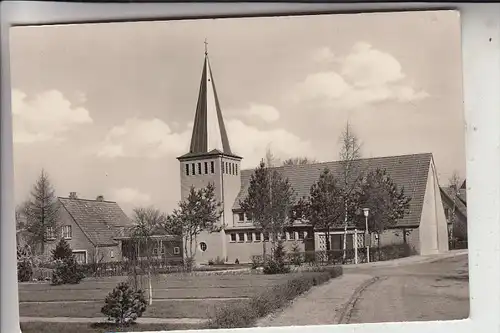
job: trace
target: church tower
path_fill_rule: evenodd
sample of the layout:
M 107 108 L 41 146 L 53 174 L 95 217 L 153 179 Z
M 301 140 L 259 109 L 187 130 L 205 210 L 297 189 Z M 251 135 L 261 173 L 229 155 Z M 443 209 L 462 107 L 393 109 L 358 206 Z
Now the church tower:
M 232 206 L 241 188 L 240 165 L 242 158 L 232 153 L 219 101 L 205 42 L 205 54 L 191 139 L 189 152 L 177 158 L 180 162 L 181 196 L 182 201 L 188 196 L 191 187 L 200 188 L 206 187 L 210 182 L 214 185 L 217 198 L 223 205 L 223 213 L 220 221 L 228 226 L 233 226 Z M 227 255 L 225 231 L 218 233 L 203 233 L 199 235 L 196 259 L 197 263 L 205 263 L 209 260 L 218 258 L 226 260 Z

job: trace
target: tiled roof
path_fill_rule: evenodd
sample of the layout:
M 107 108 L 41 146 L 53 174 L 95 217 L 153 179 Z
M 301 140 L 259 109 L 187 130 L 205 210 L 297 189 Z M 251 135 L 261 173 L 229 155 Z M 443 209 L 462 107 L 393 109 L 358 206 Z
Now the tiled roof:
M 120 233 L 120 229 L 133 225 L 131 221 L 122 210 L 116 202 L 80 199 L 61 198 L 60 196 L 59 200 L 61 204 L 67 211 L 91 241 L 95 245 L 103 246 L 116 244 L 114 237 Z
M 423 154 L 417 154 L 363 159 L 357 160 L 352 166 L 358 170 L 373 170 L 377 168 L 385 169 L 389 175 L 399 187 L 404 187 L 405 193 L 412 198 L 410 204 L 410 213 L 397 223 L 397 226 L 419 226 L 426 187 L 429 168 L 432 158 L 432 153 L 425 153 Z M 287 178 L 295 191 L 297 200 L 302 197 L 308 197 L 311 186 L 318 180 L 321 173 L 325 168 L 329 168 L 332 173 L 340 178 L 342 170 L 340 161 L 327 162 L 301 165 L 282 166 L 274 168 L 284 177 Z M 233 207 L 234 211 L 239 209 L 239 202 L 245 198 L 248 190 L 250 177 L 254 170 L 241 170 L 241 189 L 234 203 Z

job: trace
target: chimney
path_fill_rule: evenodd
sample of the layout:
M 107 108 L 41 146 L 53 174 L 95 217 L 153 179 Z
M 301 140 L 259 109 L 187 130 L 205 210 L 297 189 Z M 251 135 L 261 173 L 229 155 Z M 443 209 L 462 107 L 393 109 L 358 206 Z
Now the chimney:
M 77 199 L 77 195 L 76 192 L 70 192 L 69 197 L 71 199 Z
M 99 195 L 96 197 L 96 201 L 100 201 L 100 202 L 104 201 L 104 196 L 103 195 Z

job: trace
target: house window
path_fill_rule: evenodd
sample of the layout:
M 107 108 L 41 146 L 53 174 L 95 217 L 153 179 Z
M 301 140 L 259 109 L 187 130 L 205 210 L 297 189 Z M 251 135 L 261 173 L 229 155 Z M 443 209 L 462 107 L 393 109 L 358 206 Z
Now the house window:
M 231 174 L 235 175 L 234 174 L 234 165 L 236 164 L 232 163 L 231 164 Z
M 253 240 L 253 234 L 252 232 L 248 232 L 247 235 L 247 242 L 252 242 Z
M 299 240 L 303 240 L 305 238 L 304 231 L 299 231 L 298 234 L 298 238 Z
M 189 176 L 189 164 L 186 164 L 185 167 L 185 171 L 187 176 Z
M 174 247 L 173 250 L 174 255 L 176 255 L 180 254 L 180 247 Z
M 212 174 L 215 173 L 214 162 L 212 161 L 210 162 L 211 166 L 211 172 Z
M 76 250 L 78 251 L 72 251 L 76 261 L 79 264 L 86 264 L 87 262 L 87 255 L 86 251 L 80 251 Z
M 247 221 L 251 221 L 250 222 L 252 221 L 252 217 L 251 213 L 247 213 L 246 216 Z
M 232 242 L 236 242 L 237 239 L 235 238 L 237 238 L 235 233 L 231 233 L 230 236 L 231 243 Z
M 208 162 L 204 162 L 204 168 L 205 174 L 208 174 Z
M 207 250 L 207 244 L 204 242 L 200 242 L 199 246 L 201 251 L 204 252 Z
M 226 173 L 229 173 L 229 163 L 228 162 L 224 163 L 226 164 Z
M 242 213 L 239 213 L 238 216 L 238 220 L 239 222 L 243 222 L 244 220 L 244 215 L 246 214 Z
M 288 239 L 290 240 L 294 240 L 296 239 L 295 235 L 296 236 L 294 231 L 292 231 L 288 233 Z
M 257 232 L 254 237 L 255 237 L 255 241 L 261 241 L 261 233 Z
M 238 241 L 240 242 L 244 242 L 245 234 L 243 233 L 238 233 Z
M 236 163 L 235 168 L 235 174 L 238 175 L 238 166 Z
M 71 225 L 64 225 L 62 229 L 62 237 L 65 239 L 71 239 L 72 237 L 72 229 Z
M 55 235 L 54 230 L 52 227 L 47 227 L 46 232 L 46 236 L 47 240 L 51 240 L 55 239 Z
M 264 234 L 263 232 L 263 237 L 264 241 L 269 241 L 269 233 L 265 232 Z
M 200 174 L 202 174 L 202 164 L 200 163 L 198 163 L 198 174 L 202 175 Z
M 195 165 L 193 162 L 192 167 L 192 175 L 193 175 L 197 174 L 195 172 Z

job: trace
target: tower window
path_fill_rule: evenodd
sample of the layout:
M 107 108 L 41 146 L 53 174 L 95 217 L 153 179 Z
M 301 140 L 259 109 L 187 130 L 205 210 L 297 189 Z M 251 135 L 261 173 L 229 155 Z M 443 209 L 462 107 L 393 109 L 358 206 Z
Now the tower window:
M 214 163 L 215 162 L 211 161 L 211 172 L 212 174 L 215 173 Z
M 238 215 L 238 219 L 240 222 L 244 221 L 244 213 L 239 213 Z
M 192 163 L 192 175 L 193 175 L 197 174 L 195 172 L 195 165 L 196 164 Z
M 202 174 L 202 164 L 200 163 L 198 163 L 198 174 Z
M 186 164 L 185 167 L 185 171 L 187 176 L 189 176 L 189 164 Z
M 208 162 L 204 162 L 204 168 L 205 174 L 208 174 Z
M 238 166 L 236 163 L 235 168 L 235 174 L 238 175 Z

